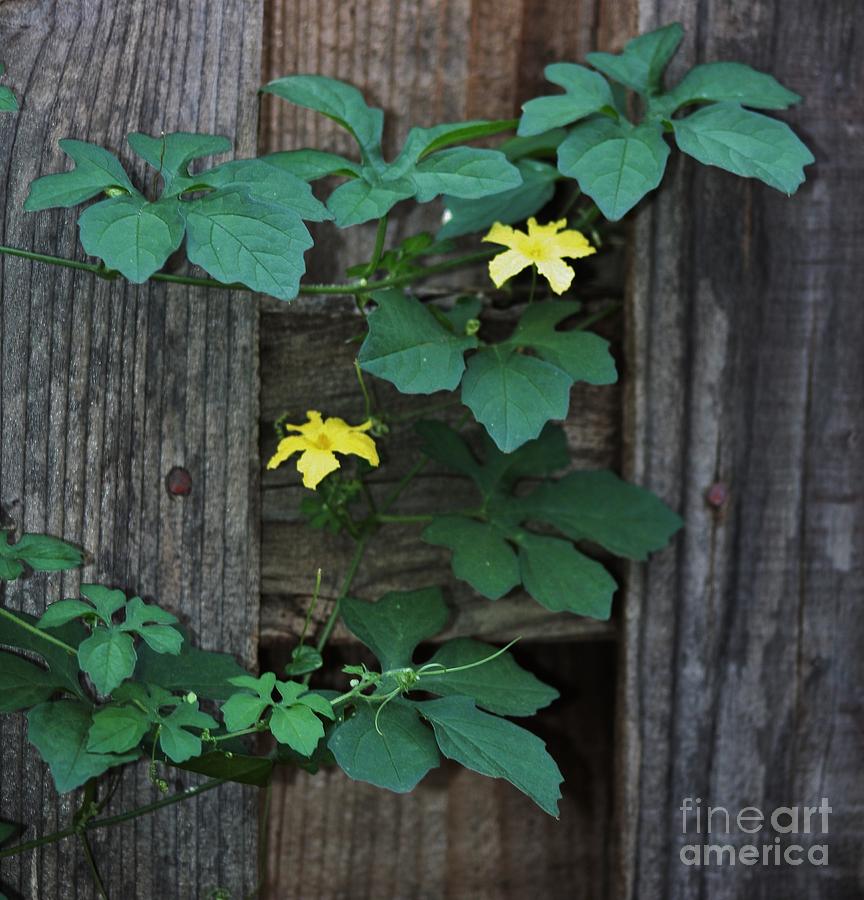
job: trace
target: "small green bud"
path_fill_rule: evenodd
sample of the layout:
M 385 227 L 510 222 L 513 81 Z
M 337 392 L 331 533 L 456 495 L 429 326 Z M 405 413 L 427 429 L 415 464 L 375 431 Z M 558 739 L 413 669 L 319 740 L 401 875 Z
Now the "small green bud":
M 103 192 L 110 198 L 115 198 L 121 196 L 128 195 L 128 191 L 122 188 L 118 187 L 110 187 Z
M 188 704 L 192 704 L 196 703 L 198 699 L 197 695 L 194 691 L 190 691 L 185 695 L 185 700 Z
M 479 319 L 473 318 L 467 321 L 465 327 L 465 335 L 470 336 L 476 335 L 479 330 L 481 325 Z

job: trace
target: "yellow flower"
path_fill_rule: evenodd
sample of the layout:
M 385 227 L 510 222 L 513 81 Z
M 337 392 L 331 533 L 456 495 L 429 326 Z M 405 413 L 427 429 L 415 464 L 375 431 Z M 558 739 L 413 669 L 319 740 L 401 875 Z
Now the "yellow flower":
M 489 274 L 496 286 L 500 288 L 505 282 L 528 266 L 536 265 L 537 271 L 547 279 L 552 290 L 560 295 L 570 287 L 575 273 L 571 266 L 563 261 L 564 257 L 578 259 L 594 254 L 596 250 L 579 230 L 566 230 L 566 218 L 540 226 L 534 217 L 528 219 L 528 229 L 526 233 L 496 222 L 482 240 L 511 248 L 492 259 L 489 264 Z
M 335 453 L 358 455 L 374 466 L 378 467 L 379 459 L 373 439 L 364 433 L 372 427 L 370 419 L 358 426 L 350 426 L 342 419 L 333 417 L 323 420 L 320 412 L 311 410 L 306 413 L 308 421 L 301 425 L 284 425 L 285 430 L 299 432 L 299 434 L 286 436 L 279 442 L 276 452 L 267 464 L 267 469 L 274 469 L 296 452 L 303 451 L 297 463 L 297 469 L 303 476 L 303 486 L 314 490 L 323 478 L 340 467 L 340 461 L 336 458 Z

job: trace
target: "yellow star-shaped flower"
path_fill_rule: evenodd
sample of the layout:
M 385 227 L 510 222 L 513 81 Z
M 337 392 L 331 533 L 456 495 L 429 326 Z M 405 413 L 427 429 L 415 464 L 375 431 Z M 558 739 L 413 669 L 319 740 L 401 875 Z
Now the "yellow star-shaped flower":
M 365 433 L 372 427 L 370 419 L 358 426 L 350 426 L 342 419 L 333 417 L 323 420 L 320 412 L 311 410 L 306 413 L 308 421 L 301 425 L 284 424 L 285 431 L 294 431 L 300 434 L 286 436 L 279 442 L 276 452 L 267 464 L 267 469 L 275 469 L 296 452 L 302 452 L 297 464 L 297 469 L 303 476 L 303 486 L 314 490 L 323 478 L 340 467 L 341 463 L 336 457 L 336 453 L 357 455 L 377 467 L 380 461 L 373 439 Z
M 528 229 L 526 233 L 496 222 L 482 240 L 511 248 L 495 257 L 489 262 L 489 274 L 496 286 L 500 288 L 505 282 L 528 266 L 535 265 L 539 273 L 546 278 L 553 292 L 560 295 L 570 287 L 575 274 L 573 268 L 564 261 L 564 257 L 576 259 L 595 254 L 596 250 L 579 230 L 566 230 L 566 218 L 540 226 L 534 217 L 528 219 Z

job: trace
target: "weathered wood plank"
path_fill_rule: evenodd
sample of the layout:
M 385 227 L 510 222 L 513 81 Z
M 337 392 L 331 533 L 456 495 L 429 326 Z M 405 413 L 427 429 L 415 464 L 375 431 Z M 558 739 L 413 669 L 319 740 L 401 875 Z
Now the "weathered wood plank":
M 92 555 L 81 576 L 152 597 L 179 614 L 197 644 L 232 651 L 251 664 L 255 660 L 258 607 L 257 414 L 257 310 L 247 295 L 97 281 L 91 276 L 3 257 L 0 311 L 0 505 L 9 523 L 24 530 L 53 533 L 80 544 Z M 94 4 L 75 1 L 0 6 L 0 55 L 24 104 L 21 114 L 0 120 L 0 185 L 3 195 L 3 243 L 79 257 L 74 212 L 23 214 L 22 205 L 30 179 L 67 165 L 56 141 L 72 136 L 104 144 L 132 163 L 124 139 L 127 132 L 183 129 L 220 132 L 237 140 L 239 154 L 254 154 L 261 18 L 258 0 Z M 220 885 L 239 897 L 254 886 L 258 799 L 252 790 L 233 786 L 110 831 L 95 833 L 91 841 L 110 897 L 197 897 Z M 42 764 L 27 743 L 22 720 L 3 717 L 1 815 L 28 824 L 27 839 L 68 824 L 78 797 L 57 798 Z M 92 880 L 74 840 L 2 863 L 2 887 L 26 897 L 93 897 Z M 77 589 L 78 575 L 32 579 L 7 591 L 6 603 L 34 612 Z M 159 795 L 140 769 L 126 776 L 109 808 L 114 813 L 152 800 Z M 164 477 L 174 465 L 186 467 L 193 479 L 192 495 L 184 499 L 167 495 Z
M 634 234 L 635 264 L 628 331 L 633 346 L 629 396 L 630 474 L 683 510 L 688 527 L 675 548 L 652 563 L 627 600 L 622 673 L 622 794 L 618 817 L 625 844 L 619 895 L 644 900 L 860 896 L 864 793 L 861 771 L 862 622 L 859 607 L 864 580 L 864 459 L 855 444 L 864 426 L 863 310 L 859 301 L 864 223 L 860 172 L 864 157 L 853 123 L 860 122 L 864 19 L 860 3 L 759 1 L 694 6 L 671 2 L 640 3 L 642 30 L 681 17 L 689 29 L 682 56 L 688 61 L 740 59 L 769 71 L 806 98 L 803 106 L 782 116 L 799 127 L 818 157 L 805 185 L 792 201 L 759 184 L 677 162 L 668 191 L 641 214 Z M 781 843 L 828 843 L 830 866 L 687 867 L 678 860 L 682 844 L 700 842 L 691 819 L 689 836 L 682 835 L 681 803 L 686 796 L 732 810 L 818 804 L 826 796 L 833 807 L 829 835 L 780 835 Z M 716 834 L 720 844 L 773 843 L 775 832 Z M 706 502 L 705 492 L 715 482 L 725 485 L 729 497 L 719 508 Z

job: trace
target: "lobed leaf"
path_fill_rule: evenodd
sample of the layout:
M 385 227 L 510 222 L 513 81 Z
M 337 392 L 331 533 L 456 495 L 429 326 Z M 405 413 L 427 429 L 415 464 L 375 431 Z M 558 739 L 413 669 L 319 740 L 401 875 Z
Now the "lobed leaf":
M 518 187 L 521 183 L 521 176 L 518 169 L 510 163 L 501 151 L 459 147 L 437 152 L 418 163 L 408 176 L 415 186 L 417 201 L 421 203 L 429 202 L 441 193 L 465 199 L 474 199 L 495 194 Z
M 586 58 L 590 64 L 610 78 L 642 94 L 650 94 L 657 93 L 661 87 L 662 76 L 666 66 L 676 51 L 683 37 L 683 27 L 678 23 L 673 23 L 630 40 L 620 54 L 597 52 L 589 53 Z
M 97 691 L 101 694 L 109 694 L 125 680 L 131 677 L 135 669 L 137 657 L 132 638 L 113 626 L 96 628 L 88 639 L 83 641 L 78 648 L 78 659 L 80 667 L 91 679 Z
M 75 568 L 83 564 L 83 556 L 79 548 L 57 538 L 46 535 L 34 534 L 25 534 L 14 544 L 9 543 L 11 531 L 0 529 L 0 580 L 15 580 L 23 573 L 25 565 L 38 572 L 60 571 Z
M 359 178 L 340 185 L 329 196 L 327 206 L 333 216 L 338 227 L 345 228 L 383 217 L 397 203 L 414 195 L 416 188 L 412 182 L 406 178 L 374 184 L 364 178 Z
M 199 133 L 175 132 L 153 137 L 139 131 L 127 135 L 127 141 L 134 151 L 158 171 L 164 182 L 166 194 L 174 193 L 176 188 L 189 176 L 188 166 L 195 159 L 222 154 L 232 149 L 232 141 L 226 137 Z
M 528 101 L 522 107 L 523 113 L 519 122 L 518 135 L 523 137 L 539 135 L 599 112 L 607 108 L 614 110 L 615 102 L 608 83 L 602 76 L 582 66 L 568 63 L 558 63 L 547 66 L 544 71 L 548 80 L 565 88 L 565 94 L 539 97 Z
M 695 66 L 690 69 L 678 85 L 662 98 L 670 113 L 683 105 L 706 102 L 736 102 L 743 106 L 765 109 L 785 109 L 801 100 L 800 96 L 782 86 L 773 76 L 756 70 L 742 63 L 734 62 L 715 62 Z

